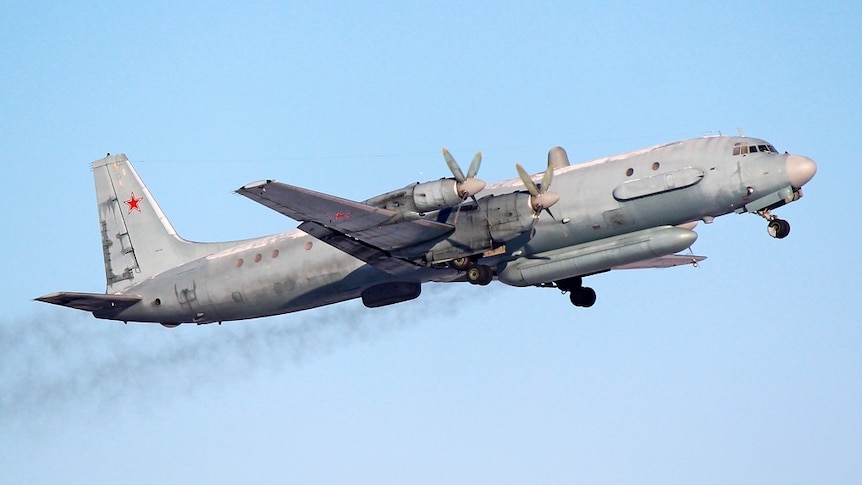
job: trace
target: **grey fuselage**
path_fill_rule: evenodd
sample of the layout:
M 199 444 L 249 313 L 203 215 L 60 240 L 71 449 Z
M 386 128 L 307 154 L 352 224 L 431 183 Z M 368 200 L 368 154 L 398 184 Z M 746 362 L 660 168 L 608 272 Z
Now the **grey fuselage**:
M 800 156 L 776 153 L 764 140 L 741 137 L 707 137 L 676 142 L 556 169 L 552 188 L 561 198 L 552 210 L 553 217 L 543 213 L 534 228 L 504 245 L 503 251 L 483 257 L 480 261 L 494 268 L 497 275 L 506 274 L 506 269 L 523 261 L 552 256 L 567 248 L 653 228 L 681 225 L 734 212 L 753 212 L 777 207 L 798 197 L 799 187 L 793 187 L 787 159 Z M 142 301 L 116 314 L 95 316 L 119 320 L 158 322 L 168 324 L 187 322 L 205 323 L 253 318 L 303 310 L 359 297 L 365 289 L 388 282 L 405 281 L 419 283 L 464 281 L 459 272 L 439 265 L 417 266 L 416 272 L 394 276 L 361 261 L 299 230 L 231 244 L 221 243 L 213 253 L 159 273 L 125 288 L 119 293 L 140 296 Z M 496 196 L 526 190 L 520 179 L 514 179 L 490 185 L 476 197 Z M 440 222 L 452 223 L 456 213 L 452 208 L 422 216 Z M 770 151 L 734 155 L 734 146 L 767 146 Z M 498 278 L 504 282 L 520 286 L 537 283 Z

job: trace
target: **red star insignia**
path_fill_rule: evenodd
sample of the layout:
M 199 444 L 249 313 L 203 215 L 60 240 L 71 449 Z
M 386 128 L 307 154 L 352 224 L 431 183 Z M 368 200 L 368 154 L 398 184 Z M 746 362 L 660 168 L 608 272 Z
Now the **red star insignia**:
M 134 192 L 132 192 L 129 200 L 123 202 L 128 205 L 128 213 L 131 214 L 134 209 L 141 213 L 141 209 L 139 204 L 144 198 L 136 198 Z
M 350 214 L 348 213 L 337 212 L 334 217 L 335 217 L 335 220 L 345 219 L 350 217 Z

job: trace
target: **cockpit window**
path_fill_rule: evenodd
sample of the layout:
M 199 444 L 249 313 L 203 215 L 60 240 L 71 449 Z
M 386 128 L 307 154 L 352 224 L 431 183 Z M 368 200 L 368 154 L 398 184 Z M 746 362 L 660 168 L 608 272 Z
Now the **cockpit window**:
M 760 152 L 779 153 L 772 144 L 750 145 L 742 145 L 742 143 L 736 143 L 733 149 L 733 154 L 734 156 Z

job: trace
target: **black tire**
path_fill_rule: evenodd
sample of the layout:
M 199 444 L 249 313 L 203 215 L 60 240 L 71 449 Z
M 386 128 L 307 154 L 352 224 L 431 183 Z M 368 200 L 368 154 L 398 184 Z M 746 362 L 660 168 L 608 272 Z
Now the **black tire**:
M 493 279 L 493 272 L 490 267 L 483 265 L 478 265 L 482 272 L 482 275 L 480 279 L 477 283 L 481 286 L 485 286 L 490 284 Z
M 493 280 L 493 272 L 488 266 L 476 264 L 470 264 L 466 271 L 466 278 L 469 283 L 482 286 L 488 285 Z
M 570 291 L 570 301 L 574 306 L 586 308 L 592 307 L 595 303 L 597 298 L 596 292 L 591 288 L 587 287 L 583 287 Z
M 470 259 L 468 257 L 459 258 L 455 259 L 450 262 L 451 267 L 459 271 L 466 271 L 469 267 L 471 263 Z
M 789 235 L 790 231 L 790 224 L 785 220 L 776 218 L 768 222 L 768 233 L 774 238 L 781 239 L 785 238 Z

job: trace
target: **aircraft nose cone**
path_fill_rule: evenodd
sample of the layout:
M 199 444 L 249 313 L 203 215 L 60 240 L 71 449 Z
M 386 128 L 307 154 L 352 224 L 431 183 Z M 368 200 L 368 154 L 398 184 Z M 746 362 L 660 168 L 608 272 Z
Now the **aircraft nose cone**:
M 816 163 L 811 159 L 807 157 L 799 155 L 788 155 L 786 162 L 786 170 L 788 178 L 792 187 L 797 189 L 802 187 L 806 183 L 812 179 L 816 172 L 817 168 Z

